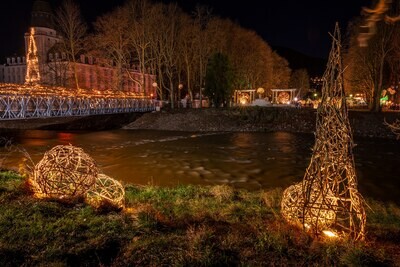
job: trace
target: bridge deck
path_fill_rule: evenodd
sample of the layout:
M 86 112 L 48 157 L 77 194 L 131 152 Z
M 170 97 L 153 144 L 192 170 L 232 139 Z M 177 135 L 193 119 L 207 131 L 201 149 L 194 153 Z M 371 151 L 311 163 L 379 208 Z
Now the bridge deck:
M 93 97 L 80 97 L 58 96 L 42 96 L 20 95 L 0 95 L 0 120 L 9 120 L 33 118 L 63 117 L 76 116 L 83 116 L 101 114 L 111 114 L 133 112 L 147 112 L 155 110 L 155 102 L 149 99 L 127 98 Z

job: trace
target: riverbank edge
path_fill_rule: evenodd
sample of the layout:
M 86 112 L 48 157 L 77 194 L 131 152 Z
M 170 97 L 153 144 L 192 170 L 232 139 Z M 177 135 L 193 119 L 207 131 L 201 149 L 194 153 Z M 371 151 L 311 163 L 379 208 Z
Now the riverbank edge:
M 280 131 L 296 133 L 303 133 L 314 134 L 316 125 L 316 110 L 309 108 L 302 109 L 279 107 L 237 107 L 231 108 L 177 109 L 162 109 L 158 112 L 140 113 L 129 113 L 85 116 L 58 118 L 23 119 L 13 120 L 0 120 L 0 135 L 6 136 L 16 131 L 37 129 L 44 130 L 74 131 L 78 130 L 89 131 L 97 131 L 117 129 L 134 130 L 132 129 L 147 130 L 184 131 L 189 132 L 275 132 Z M 395 139 L 395 135 L 383 122 L 391 123 L 400 118 L 400 112 L 384 112 L 380 113 L 349 110 L 349 119 L 353 134 L 356 137 Z
M 126 208 L 122 211 L 96 210 L 82 203 L 72 203 L 34 199 L 26 186 L 24 178 L 15 173 L 0 172 L 0 266 L 38 265 L 45 266 L 185 266 L 236 266 L 241 265 L 260 266 L 264 265 L 349 266 L 399 266 L 400 260 L 398 241 L 400 237 L 400 207 L 390 203 L 386 204 L 373 201 L 367 201 L 373 212 L 368 209 L 367 232 L 367 242 L 354 242 L 347 240 L 338 240 L 322 238 L 312 238 L 298 228 L 288 225 L 279 214 L 282 189 L 252 192 L 232 188 L 228 186 L 179 186 L 171 188 L 148 186 L 125 185 L 126 195 Z
M 123 129 L 142 129 L 197 132 L 213 132 L 218 131 L 222 132 L 226 131 L 231 132 L 270 132 L 281 131 L 297 133 L 315 133 L 317 110 L 306 108 L 301 109 L 280 107 L 235 107 L 237 108 L 213 109 L 215 108 L 201 109 L 186 109 L 164 110 L 144 114 L 136 120 L 124 126 Z M 396 137 L 384 123 L 385 121 L 390 123 L 400 118 L 400 113 L 392 112 L 379 113 L 364 111 L 355 111 L 351 110 L 348 114 L 350 123 L 354 136 L 363 137 L 395 139 Z

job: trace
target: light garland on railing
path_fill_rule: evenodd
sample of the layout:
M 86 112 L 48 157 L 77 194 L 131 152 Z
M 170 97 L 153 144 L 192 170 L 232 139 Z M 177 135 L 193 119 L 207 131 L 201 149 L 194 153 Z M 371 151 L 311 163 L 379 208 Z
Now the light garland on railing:
M 24 84 L 0 83 L 0 95 L 18 95 L 41 96 L 59 96 L 70 97 L 93 98 L 118 98 L 141 99 L 145 99 L 152 100 L 152 96 L 147 96 L 142 93 L 142 94 L 131 92 L 126 92 L 114 90 L 104 90 L 90 89 L 86 90 L 81 88 L 79 94 L 72 89 L 64 87 L 50 86 L 41 85 L 37 84 L 34 85 Z

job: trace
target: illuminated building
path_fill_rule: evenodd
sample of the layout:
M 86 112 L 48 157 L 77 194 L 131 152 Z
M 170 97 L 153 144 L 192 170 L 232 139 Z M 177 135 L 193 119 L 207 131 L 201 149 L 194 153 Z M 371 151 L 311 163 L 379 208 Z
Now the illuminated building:
M 66 53 L 62 51 L 60 44 L 61 39 L 54 27 L 52 11 L 48 1 L 44 0 L 34 0 L 31 16 L 31 21 L 29 31 L 25 33 L 25 56 L 13 57 L 7 58 L 6 64 L 0 66 L 0 82 L 21 84 L 28 83 L 56 86 L 63 86 L 69 88 L 76 88 L 73 68 L 73 64 L 67 60 Z M 123 70 L 124 75 L 119 75 L 121 70 L 114 68 L 112 62 L 108 62 L 103 59 L 93 57 L 82 54 L 78 56 L 76 67 L 78 75 L 78 85 L 80 89 L 103 91 L 116 90 L 140 96 L 146 96 L 155 95 L 155 89 L 152 85 L 155 79 L 155 75 L 147 74 L 144 75 L 144 82 L 143 87 L 133 80 L 142 81 L 142 75 L 138 67 L 134 66 L 128 70 Z M 33 60 L 38 62 L 32 65 Z M 32 75 L 36 77 L 32 81 Z

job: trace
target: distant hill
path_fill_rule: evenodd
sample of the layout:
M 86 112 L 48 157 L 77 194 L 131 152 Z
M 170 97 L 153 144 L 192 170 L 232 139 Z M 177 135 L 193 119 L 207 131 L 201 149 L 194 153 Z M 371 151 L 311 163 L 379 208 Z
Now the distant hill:
M 326 67 L 327 61 L 326 59 L 313 57 L 304 54 L 300 52 L 286 47 L 276 46 L 272 46 L 272 49 L 278 53 L 282 57 L 286 59 L 289 63 L 290 68 L 293 70 L 305 68 L 308 72 L 310 77 L 322 76 L 324 72 Z

